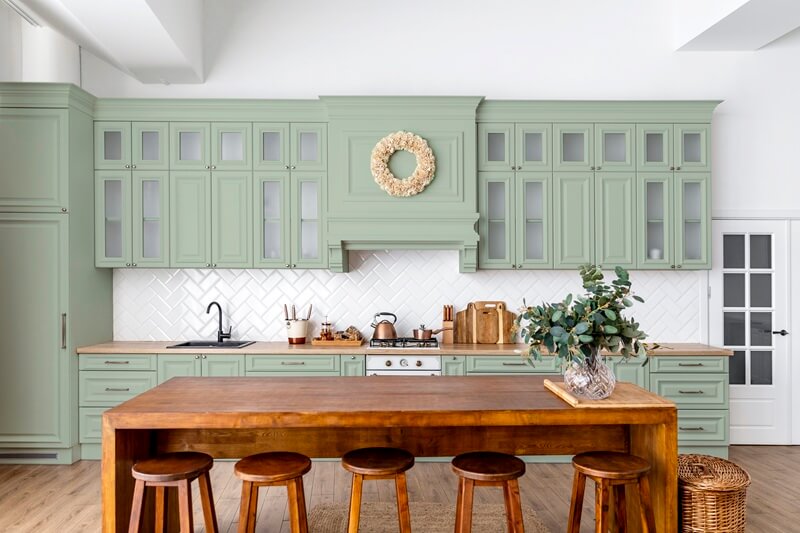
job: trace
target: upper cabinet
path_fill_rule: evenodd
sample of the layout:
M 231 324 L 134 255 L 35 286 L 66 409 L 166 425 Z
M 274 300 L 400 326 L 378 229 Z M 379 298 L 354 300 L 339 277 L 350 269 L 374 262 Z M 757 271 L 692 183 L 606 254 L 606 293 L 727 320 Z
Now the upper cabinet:
M 637 171 L 671 171 L 710 172 L 710 152 L 709 148 L 710 124 L 638 124 L 637 129 Z
M 635 171 L 634 124 L 569 124 L 555 124 L 553 128 L 555 141 L 554 170 L 559 171 Z
M 252 166 L 252 123 L 192 122 L 172 122 L 170 126 L 170 169 L 175 170 L 250 170 Z
M 539 171 L 552 169 L 552 162 L 551 158 L 552 128 L 551 124 L 513 123 L 502 123 L 498 124 L 478 124 L 478 171 Z
M 258 170 L 300 170 L 323 171 L 327 169 L 327 126 L 323 123 L 255 123 L 253 127 L 255 136 L 253 169 Z
M 95 122 L 94 150 L 95 156 L 95 170 L 167 170 L 169 166 L 168 131 L 168 122 Z

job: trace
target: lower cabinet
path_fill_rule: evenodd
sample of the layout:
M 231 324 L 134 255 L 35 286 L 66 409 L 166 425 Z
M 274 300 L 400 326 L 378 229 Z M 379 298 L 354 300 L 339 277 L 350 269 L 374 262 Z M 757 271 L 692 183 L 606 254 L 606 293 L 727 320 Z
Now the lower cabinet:
M 202 376 L 217 377 L 244 376 L 245 355 L 217 354 L 158 354 L 157 374 L 159 384 L 164 382 L 174 377 L 198 377 Z
M 442 355 L 442 376 L 462 376 L 466 374 L 465 356 L 451 355 Z
M 341 372 L 341 363 L 339 355 L 251 355 L 246 358 L 246 376 L 339 376 Z
M 511 375 L 516 374 L 559 374 L 560 370 L 556 362 L 556 359 L 552 357 L 544 357 L 542 361 L 531 360 L 531 364 L 527 362 L 519 355 L 505 356 L 482 355 L 466 356 L 466 375 L 472 375 L 491 374 L 498 375 L 507 374 Z
M 365 376 L 365 355 L 341 355 L 340 375 L 345 376 Z

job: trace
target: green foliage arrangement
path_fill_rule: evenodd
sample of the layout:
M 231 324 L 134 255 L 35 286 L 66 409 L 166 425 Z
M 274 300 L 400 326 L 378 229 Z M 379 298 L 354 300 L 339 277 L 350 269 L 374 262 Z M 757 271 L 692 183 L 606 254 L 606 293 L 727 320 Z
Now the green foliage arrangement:
M 601 349 L 625 357 L 645 356 L 648 345 L 642 341 L 647 337 L 633 318 L 625 319 L 622 313 L 634 305 L 633 300 L 644 302 L 642 298 L 632 293 L 628 272 L 622 267 L 615 267 L 616 279 L 609 284 L 605 283 L 603 273 L 597 265 L 585 265 L 580 268 L 580 274 L 586 294 L 575 297 L 569 293 L 562 302 L 529 306 L 525 302 L 516 319 L 516 326 L 521 337 L 529 349 L 521 354 L 532 365 L 534 360 L 541 360 L 543 349 L 568 363 L 585 362 L 592 367 Z

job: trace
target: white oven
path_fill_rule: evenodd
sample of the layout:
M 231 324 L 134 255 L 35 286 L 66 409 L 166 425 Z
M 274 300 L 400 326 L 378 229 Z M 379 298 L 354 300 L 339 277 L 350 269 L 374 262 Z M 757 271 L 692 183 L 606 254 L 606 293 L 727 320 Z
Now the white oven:
M 401 354 L 395 355 L 389 354 L 366 355 L 366 375 L 421 376 L 437 376 L 441 375 L 441 358 L 439 355 Z

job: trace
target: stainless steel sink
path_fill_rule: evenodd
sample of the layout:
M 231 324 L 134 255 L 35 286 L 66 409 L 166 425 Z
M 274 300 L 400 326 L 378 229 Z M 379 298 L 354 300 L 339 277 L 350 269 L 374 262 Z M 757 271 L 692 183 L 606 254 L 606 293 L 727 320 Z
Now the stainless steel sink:
M 166 348 L 241 348 L 254 343 L 256 341 L 224 341 L 220 342 L 212 341 L 188 341 L 169 346 Z

